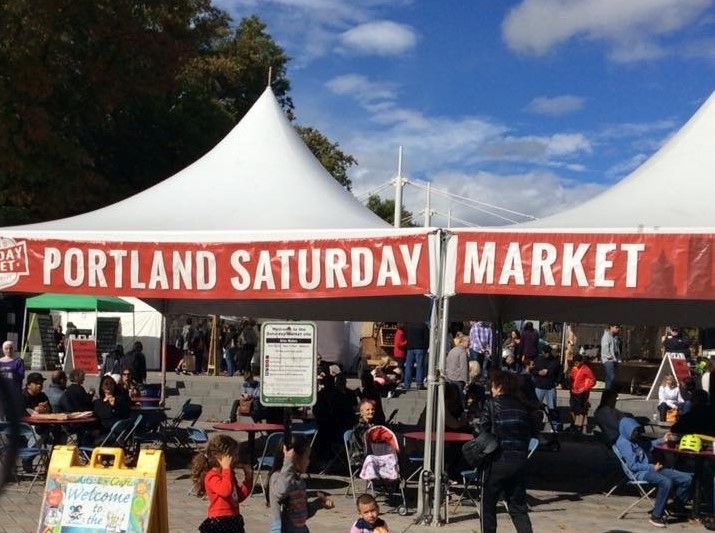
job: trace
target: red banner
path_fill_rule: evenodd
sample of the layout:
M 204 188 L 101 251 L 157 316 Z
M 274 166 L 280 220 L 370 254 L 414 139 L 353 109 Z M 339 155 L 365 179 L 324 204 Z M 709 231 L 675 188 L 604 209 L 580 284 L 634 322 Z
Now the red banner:
M 430 283 L 428 234 L 377 238 L 241 243 L 175 243 L 83 242 L 0 237 L 0 291 L 81 293 L 103 295 L 128 295 L 149 298 L 250 299 L 354 297 L 430 294 Z
M 458 232 L 454 290 L 459 294 L 544 295 L 553 296 L 690 299 L 715 299 L 713 252 L 714 234 L 617 234 Z

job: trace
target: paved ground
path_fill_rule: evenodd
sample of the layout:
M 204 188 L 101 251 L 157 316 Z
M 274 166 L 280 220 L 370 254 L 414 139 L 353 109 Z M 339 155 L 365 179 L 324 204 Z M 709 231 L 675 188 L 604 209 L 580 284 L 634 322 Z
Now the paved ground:
M 617 479 L 618 470 L 604 447 L 588 440 L 577 442 L 563 440 L 561 452 L 537 451 L 531 460 L 529 495 L 534 530 L 538 532 L 644 532 L 654 530 L 647 522 L 647 507 L 643 506 L 623 520 L 616 519 L 620 511 L 632 502 L 632 496 L 625 492 L 606 498 L 600 493 Z M 168 492 L 170 531 L 178 533 L 196 531 L 206 512 L 206 502 L 188 494 L 189 487 L 188 472 L 183 461 L 171 467 L 168 473 Z M 41 487 L 36 487 L 30 495 L 17 492 L 14 485 L 0 497 L 0 532 L 16 533 L 36 531 L 36 522 L 41 500 Z M 332 477 L 314 477 L 310 482 L 311 489 L 323 489 L 335 495 L 336 510 L 322 511 L 309 522 L 312 533 L 332 533 L 347 532 L 354 518 L 352 499 L 341 496 L 346 486 L 344 478 Z M 268 513 L 262 494 L 256 494 L 242 505 L 242 513 L 246 520 L 248 533 L 264 533 L 268 531 Z M 473 506 L 467 505 L 461 507 L 444 530 L 459 533 L 480 531 Z M 434 528 L 413 525 L 411 518 L 389 513 L 384 516 L 392 532 L 427 532 Z M 669 531 L 704 531 L 703 527 L 695 521 L 669 525 Z M 499 531 L 513 531 L 507 514 L 502 511 L 499 516 Z M 414 490 L 408 490 L 408 498 L 414 498 Z

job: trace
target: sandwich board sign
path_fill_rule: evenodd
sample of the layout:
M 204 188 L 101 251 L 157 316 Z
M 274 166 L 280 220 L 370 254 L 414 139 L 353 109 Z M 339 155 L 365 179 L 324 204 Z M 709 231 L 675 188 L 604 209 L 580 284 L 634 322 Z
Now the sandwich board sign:
M 308 407 L 314 405 L 317 397 L 317 328 L 314 322 L 269 321 L 262 324 L 261 333 L 261 371 L 260 402 L 264 407 Z
M 97 365 L 96 348 L 96 341 L 92 339 L 79 339 L 71 337 L 68 344 L 69 350 L 65 357 L 65 371 L 68 372 L 74 369 L 81 369 L 85 371 L 85 374 L 91 374 L 95 375 L 99 373 Z
M 55 446 L 47 472 L 47 479 L 40 514 L 37 533 L 162 533 L 168 531 L 168 507 L 166 477 L 162 450 L 140 450 L 136 467 L 126 467 L 122 448 L 95 448 L 88 465 L 81 465 L 76 446 Z M 110 457 L 115 458 L 112 466 L 104 466 L 103 461 Z
M 675 357 L 670 354 L 665 354 L 648 394 L 646 400 L 652 399 L 658 395 L 658 388 L 667 375 L 673 375 L 677 385 L 681 385 L 684 379 L 691 377 L 691 374 L 687 359 L 683 357 Z

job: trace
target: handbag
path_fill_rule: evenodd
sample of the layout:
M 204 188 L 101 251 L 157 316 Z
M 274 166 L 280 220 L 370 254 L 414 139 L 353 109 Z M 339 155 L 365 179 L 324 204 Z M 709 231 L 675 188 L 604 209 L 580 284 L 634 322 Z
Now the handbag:
M 479 468 L 492 458 L 499 448 L 499 442 L 496 435 L 493 405 L 493 401 L 489 401 L 485 407 L 489 412 L 491 423 L 491 431 L 483 431 L 475 438 L 465 443 L 462 447 L 462 454 L 469 465 L 473 468 Z
M 252 411 L 252 407 L 253 399 L 251 398 L 240 398 L 239 401 L 239 414 L 243 416 L 250 416 Z

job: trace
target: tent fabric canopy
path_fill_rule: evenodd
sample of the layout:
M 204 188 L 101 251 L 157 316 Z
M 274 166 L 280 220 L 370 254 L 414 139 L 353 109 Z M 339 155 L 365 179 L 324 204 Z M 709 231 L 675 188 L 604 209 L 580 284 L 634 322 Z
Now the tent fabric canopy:
M 249 111 L 224 139 L 200 159 L 168 179 L 127 199 L 95 211 L 65 219 L 10 228 L 24 233 L 68 231 L 82 233 L 90 227 L 92 231 L 153 232 L 242 231 L 359 228 L 387 228 L 391 227 L 362 204 L 327 172 L 303 142 L 283 112 L 271 89 L 267 88 Z
M 26 306 L 28 310 L 50 309 L 57 310 L 112 312 L 133 312 L 135 306 L 117 297 L 77 295 L 46 293 L 41 295 L 27 299 Z
M 521 224 L 513 227 L 534 228 L 625 228 L 715 228 L 715 220 L 712 215 L 712 199 L 715 195 L 715 91 L 705 102 L 684 126 L 675 134 L 649 159 L 629 175 L 599 195 L 575 207 L 542 219 Z

